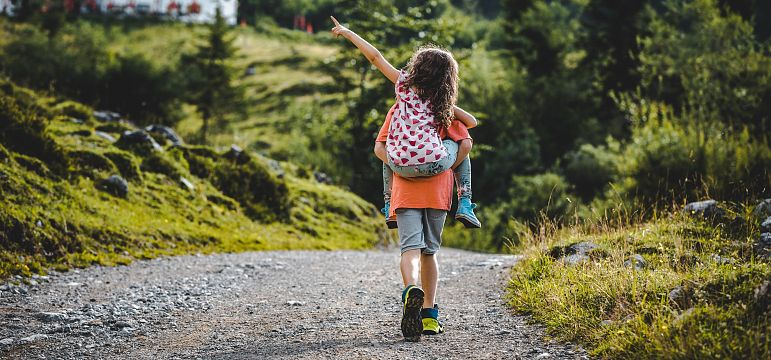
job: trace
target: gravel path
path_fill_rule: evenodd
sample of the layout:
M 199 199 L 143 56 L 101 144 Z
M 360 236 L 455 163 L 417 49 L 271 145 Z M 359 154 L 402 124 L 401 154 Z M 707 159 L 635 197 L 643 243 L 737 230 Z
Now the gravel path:
M 509 268 L 518 258 L 514 256 L 498 256 L 443 249 L 439 256 L 440 268 L 439 302 L 446 333 L 414 343 L 404 342 L 399 331 L 401 289 L 397 252 L 379 250 L 363 252 L 341 251 L 328 252 L 294 251 L 186 256 L 135 262 L 129 266 L 109 268 L 99 267 L 35 278 L 29 285 L 0 284 L 0 358 L 24 359 L 121 358 L 143 359 L 252 358 L 308 358 L 424 359 L 428 358 L 469 359 L 524 358 L 529 359 L 586 358 L 585 352 L 577 346 L 546 341 L 540 328 L 527 324 L 527 318 L 512 315 L 501 298 Z

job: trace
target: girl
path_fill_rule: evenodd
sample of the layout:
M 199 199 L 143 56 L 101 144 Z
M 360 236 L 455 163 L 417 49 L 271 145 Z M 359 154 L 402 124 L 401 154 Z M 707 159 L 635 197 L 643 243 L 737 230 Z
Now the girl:
M 470 200 L 470 163 L 467 157 L 472 143 L 466 127 L 451 119 L 458 118 L 475 127 L 476 119 L 454 105 L 457 88 L 457 64 L 448 52 L 433 48 L 420 49 L 413 57 L 409 72 L 398 71 L 373 47 L 354 33 L 341 25 L 332 17 L 335 26 L 332 31 L 336 35 L 343 35 L 359 48 L 366 57 L 390 80 L 396 84 L 397 101 L 388 114 L 375 142 L 375 154 L 390 166 L 384 166 L 384 193 L 387 197 L 384 212 L 390 221 L 397 213 L 401 253 L 400 266 L 404 287 L 402 294 L 403 311 L 401 330 L 406 340 L 417 341 L 423 335 L 436 335 L 445 331 L 439 320 L 439 310 L 436 300 L 438 281 L 438 263 L 435 255 L 441 246 L 441 235 L 447 213 L 450 209 L 453 175 L 447 168 L 455 168 L 461 202 L 455 218 L 467 220 L 472 226 L 479 227 Z M 389 168 L 403 176 L 392 177 Z M 450 141 L 441 142 L 441 136 L 449 137 Z M 389 197 L 392 182 L 393 197 Z
M 395 84 L 396 100 L 395 109 L 390 126 L 388 139 L 386 143 L 387 159 L 383 166 L 383 178 L 385 207 L 381 210 L 387 218 L 386 222 L 389 228 L 397 228 L 397 222 L 394 216 L 390 214 L 391 185 L 394 172 L 406 178 L 433 176 L 453 168 L 458 189 L 459 203 L 455 218 L 470 228 L 478 228 L 482 225 L 473 212 L 475 205 L 471 201 L 471 168 L 470 161 L 466 156 L 458 161 L 458 143 L 450 139 L 442 142 L 437 131 L 441 128 L 447 129 L 455 118 L 470 128 L 476 127 L 477 121 L 473 116 L 455 105 L 457 97 L 458 68 L 457 63 L 449 52 L 435 47 L 423 47 L 414 54 L 407 67 L 409 71 L 397 70 L 385 59 L 379 51 L 352 31 L 342 26 L 332 17 L 335 26 L 331 31 L 336 35 L 346 37 L 390 80 Z

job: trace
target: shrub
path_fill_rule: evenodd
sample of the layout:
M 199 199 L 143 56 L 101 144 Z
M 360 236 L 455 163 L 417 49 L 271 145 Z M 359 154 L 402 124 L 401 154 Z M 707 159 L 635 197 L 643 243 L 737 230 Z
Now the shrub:
M 93 176 L 93 170 L 105 171 L 113 173 L 117 170 L 116 167 L 110 159 L 101 154 L 85 150 L 75 150 L 67 153 L 67 157 L 71 160 L 71 164 L 82 174 L 88 176 Z
M 176 181 L 178 181 L 182 175 L 183 171 L 178 164 L 171 160 L 163 153 L 157 152 L 153 152 L 142 161 L 140 168 L 142 171 L 163 174 Z
M 564 216 L 570 212 L 574 206 L 572 195 L 568 192 L 569 188 L 569 184 L 559 175 L 552 173 L 545 173 L 531 176 L 514 176 L 512 180 L 512 184 L 509 190 L 509 196 L 511 200 L 507 204 L 507 214 L 520 219 L 533 220 L 542 214 L 550 218 L 558 218 Z
M 56 105 L 52 110 L 57 114 L 81 120 L 88 120 L 92 119 L 93 115 L 93 109 L 83 104 L 71 101 L 65 101 Z
M 768 170 L 771 163 L 771 151 L 767 139 L 757 139 L 751 136 L 748 129 L 734 131 L 716 122 L 693 120 L 687 113 L 681 118 L 676 117 L 670 107 L 656 102 L 634 101 L 628 96 L 620 96 L 618 102 L 634 121 L 631 138 L 623 152 L 621 168 L 626 178 L 621 186 L 624 191 L 649 203 L 667 204 L 672 201 L 694 200 L 706 196 L 727 200 L 743 201 L 749 198 L 759 198 L 768 194 L 771 175 Z
M 284 181 L 275 177 L 264 164 L 259 163 L 249 155 L 247 161 L 240 161 L 223 159 L 218 162 L 212 174 L 212 182 L 222 193 L 238 201 L 244 209 L 246 214 L 253 219 L 268 221 L 287 217 L 288 189 Z
M 596 146 L 589 144 L 584 144 L 578 149 L 567 154 L 564 159 L 564 167 L 563 172 L 565 177 L 571 184 L 575 186 L 575 191 L 582 199 L 586 201 L 590 200 L 603 190 L 607 186 L 610 181 L 615 179 L 618 173 L 617 167 L 618 161 L 618 143 L 614 143 L 611 139 L 611 146 L 615 145 L 615 151 L 611 150 L 604 146 Z
M 35 157 L 46 163 L 49 168 L 60 174 L 66 171 L 68 162 L 59 146 L 47 132 L 47 122 L 43 118 L 31 111 L 21 108 L 14 98 L 0 94 L 0 119 L 4 119 L 0 124 L 0 141 L 6 146 L 13 151 Z
M 128 180 L 141 180 L 141 173 L 138 161 L 134 155 L 128 152 L 120 150 L 112 150 L 104 153 L 103 155 L 113 163 L 124 178 Z
M 185 147 L 179 147 L 179 148 L 188 164 L 188 168 L 191 174 L 203 179 L 207 179 L 212 176 L 215 166 L 215 161 L 218 159 L 219 155 L 210 148 L 201 146 L 187 146 Z

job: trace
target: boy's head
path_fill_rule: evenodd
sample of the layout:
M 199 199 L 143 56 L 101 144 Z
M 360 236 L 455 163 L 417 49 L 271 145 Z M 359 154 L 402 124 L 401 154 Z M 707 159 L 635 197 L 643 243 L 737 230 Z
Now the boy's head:
M 458 65 L 450 52 L 434 46 L 426 46 L 417 50 L 412 57 L 408 66 L 409 71 L 406 83 L 415 90 L 422 100 L 428 101 L 436 121 L 443 126 L 448 127 L 453 119 L 453 107 L 457 99 Z

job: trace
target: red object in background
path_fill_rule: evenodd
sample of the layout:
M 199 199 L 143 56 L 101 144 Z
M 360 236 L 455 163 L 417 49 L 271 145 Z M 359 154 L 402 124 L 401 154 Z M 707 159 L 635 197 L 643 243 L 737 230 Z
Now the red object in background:
M 179 9 L 179 5 L 176 2 L 172 1 L 167 7 L 167 11 L 168 13 L 172 13 L 174 10 L 178 10 Z
M 63 4 L 66 11 L 67 12 L 71 12 L 74 10 L 75 6 L 74 0 L 64 0 Z
M 114 7 L 114 4 L 112 2 L 108 2 L 108 4 L 106 6 L 107 9 L 110 10 Z
M 301 29 L 305 29 L 306 27 L 306 20 L 304 15 L 303 15 L 299 17 L 298 22 L 298 28 Z
M 312 24 L 310 23 L 308 23 L 306 28 L 306 32 L 310 34 L 313 34 L 314 33 Z
M 97 8 L 96 0 L 86 0 L 84 4 L 86 7 L 93 11 L 95 11 Z
M 195 14 L 199 14 L 201 10 L 201 6 L 195 1 L 193 1 L 187 8 L 188 13 Z
M 129 8 L 130 8 L 134 9 L 136 6 L 136 4 L 132 1 L 126 6 Z

